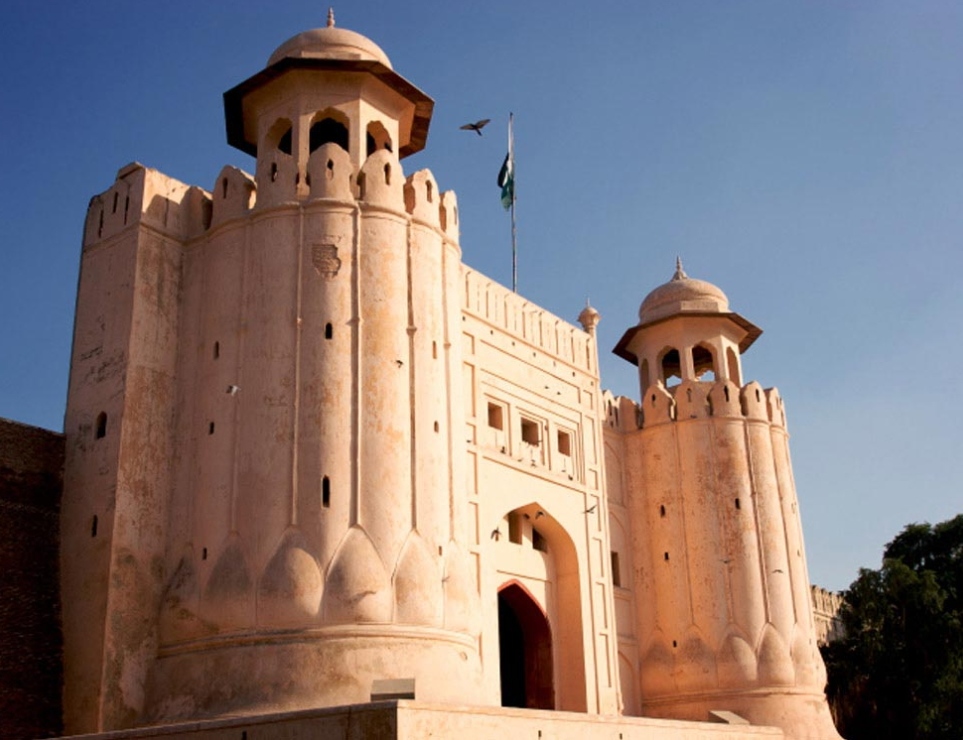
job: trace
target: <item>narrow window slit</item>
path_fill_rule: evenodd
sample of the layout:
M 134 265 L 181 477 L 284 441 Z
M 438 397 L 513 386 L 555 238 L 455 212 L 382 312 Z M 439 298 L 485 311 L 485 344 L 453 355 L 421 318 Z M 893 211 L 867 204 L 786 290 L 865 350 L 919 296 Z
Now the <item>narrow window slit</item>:
M 333 327 L 332 323 L 328 322 L 325 326 L 324 333 L 324 337 L 327 341 L 333 338 Z
M 98 440 L 106 436 L 107 426 L 107 415 L 105 412 L 101 412 L 97 417 L 96 421 L 95 436 Z
M 91 537 L 94 538 L 97 536 L 98 526 L 98 515 L 93 515 L 91 522 Z
M 330 481 L 328 476 L 324 476 L 322 482 L 322 504 L 323 508 L 330 508 Z

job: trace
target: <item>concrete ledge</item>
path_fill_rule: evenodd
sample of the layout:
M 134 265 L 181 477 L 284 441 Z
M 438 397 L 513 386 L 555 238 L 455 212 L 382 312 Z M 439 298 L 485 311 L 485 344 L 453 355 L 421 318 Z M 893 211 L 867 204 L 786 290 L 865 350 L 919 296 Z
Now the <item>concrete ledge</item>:
M 506 736 L 547 740 L 582 740 L 588 736 L 596 740 L 752 740 L 785 738 L 778 728 L 597 715 L 551 711 L 436 704 L 413 701 L 390 701 L 321 709 L 209 720 L 74 737 L 101 740 L 145 740 L 152 738 L 204 740 L 422 740 L 429 737 L 444 740 L 486 740 Z

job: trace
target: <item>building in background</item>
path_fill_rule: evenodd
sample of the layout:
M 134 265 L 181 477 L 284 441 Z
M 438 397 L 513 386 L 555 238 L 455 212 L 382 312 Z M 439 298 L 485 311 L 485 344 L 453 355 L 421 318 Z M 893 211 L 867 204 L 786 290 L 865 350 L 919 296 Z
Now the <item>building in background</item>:
M 815 627 L 818 644 L 823 645 L 833 642 L 845 636 L 845 629 L 838 615 L 843 603 L 842 593 L 829 591 L 813 584 L 811 591 Z
M 640 368 L 638 401 L 602 391 L 594 329 L 601 317 L 589 306 L 572 326 L 461 263 L 457 201 L 424 170 L 405 176 L 400 160 L 425 146 L 433 102 L 397 72 L 377 44 L 330 21 L 279 46 L 264 69 L 225 94 L 228 141 L 256 158 L 255 176 L 226 166 L 209 192 L 132 163 L 90 204 L 85 229 L 67 411 L 60 529 L 65 731 L 71 735 L 237 716 L 264 735 L 283 722 L 336 721 L 340 707 L 380 698 L 417 700 L 392 706 L 392 735 L 485 737 L 536 723 L 560 736 L 602 724 L 632 736 L 686 738 L 712 731 L 726 737 L 836 738 L 827 706 L 781 397 L 743 377 L 742 355 L 762 332 L 734 311 L 720 288 L 677 272 L 648 295 L 615 352 Z M 521 714 L 510 707 L 566 712 Z

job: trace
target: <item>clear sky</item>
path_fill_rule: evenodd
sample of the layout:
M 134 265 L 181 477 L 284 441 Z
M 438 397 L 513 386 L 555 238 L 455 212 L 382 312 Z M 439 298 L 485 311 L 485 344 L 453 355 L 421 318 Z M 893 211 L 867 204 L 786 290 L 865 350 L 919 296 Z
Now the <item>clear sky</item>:
M 355 2 L 335 7 L 338 25 L 366 34 L 387 52 L 396 70 L 437 101 L 426 150 L 403 162 L 406 173 L 430 167 L 442 188 L 458 192 L 464 261 L 505 285 L 511 282 L 509 218 L 500 207 L 495 179 L 504 154 L 507 113 L 515 111 L 521 294 L 571 322 L 589 297 L 600 312 L 603 384 L 617 393 L 638 397 L 635 368 L 607 352 L 632 323 L 643 296 L 670 277 L 679 254 L 689 274 L 723 287 L 733 308 L 766 331 L 744 358 L 745 376 L 779 387 L 786 402 L 812 580 L 832 589 L 847 587 L 861 567 L 878 567 L 883 545 L 909 521 L 940 521 L 963 511 L 963 426 L 958 369 L 963 368 L 963 4 L 956 0 L 688 1 Z M 211 188 L 224 163 L 253 172 L 254 161 L 225 143 L 221 93 L 260 70 L 275 47 L 301 30 L 325 24 L 326 5 L 304 0 L 160 0 L 152 2 L 10 0 L 5 3 L 0 38 L 0 416 L 58 430 L 62 428 L 83 217 L 90 197 L 109 188 L 119 168 L 135 160 L 185 182 Z M 484 116 L 494 119 L 481 138 L 457 126 Z

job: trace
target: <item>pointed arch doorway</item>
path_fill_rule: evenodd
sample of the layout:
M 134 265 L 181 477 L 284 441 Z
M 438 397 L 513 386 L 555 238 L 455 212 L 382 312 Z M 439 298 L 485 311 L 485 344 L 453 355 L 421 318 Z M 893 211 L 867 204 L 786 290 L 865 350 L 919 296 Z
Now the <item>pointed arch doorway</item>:
M 544 709 L 555 709 L 554 671 L 551 629 L 547 618 L 539 605 L 521 585 L 516 582 L 505 585 L 498 593 L 500 672 L 502 706 Z

